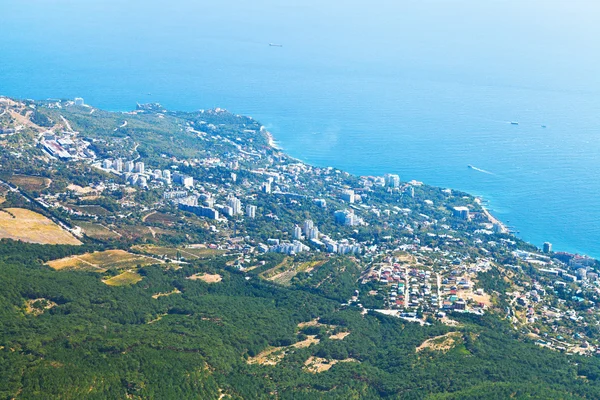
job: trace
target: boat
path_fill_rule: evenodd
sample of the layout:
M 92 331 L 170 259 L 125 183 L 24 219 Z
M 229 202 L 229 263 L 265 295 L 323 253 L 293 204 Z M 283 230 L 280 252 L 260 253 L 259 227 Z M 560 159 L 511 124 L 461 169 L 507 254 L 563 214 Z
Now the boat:
M 468 167 L 470 169 L 474 169 L 474 166 L 469 164 Z
M 272 47 L 283 47 L 283 45 L 281 44 L 269 43 L 269 46 Z
M 546 128 L 546 125 L 541 125 L 542 128 Z
M 519 122 L 513 121 L 511 121 L 510 124 L 513 125 L 519 125 Z

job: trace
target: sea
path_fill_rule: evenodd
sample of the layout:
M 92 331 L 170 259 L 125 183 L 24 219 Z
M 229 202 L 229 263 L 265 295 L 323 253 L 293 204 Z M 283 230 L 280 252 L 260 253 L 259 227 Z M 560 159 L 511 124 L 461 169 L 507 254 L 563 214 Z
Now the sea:
M 600 259 L 600 94 L 600 5 L 590 1 L 488 1 L 472 0 L 274 1 L 113 0 L 85 1 L 45 0 L 27 2 L 0 0 L 0 95 L 34 99 L 83 97 L 88 105 L 116 111 L 134 110 L 136 103 L 159 102 L 170 109 L 191 110 L 219 107 L 257 118 L 272 132 L 279 145 L 291 155 L 313 165 L 337 167 L 359 175 L 399 174 L 403 181 L 416 180 L 432 185 L 460 190 L 483 197 L 492 213 L 534 245 L 551 242 L 554 250 L 586 254 Z

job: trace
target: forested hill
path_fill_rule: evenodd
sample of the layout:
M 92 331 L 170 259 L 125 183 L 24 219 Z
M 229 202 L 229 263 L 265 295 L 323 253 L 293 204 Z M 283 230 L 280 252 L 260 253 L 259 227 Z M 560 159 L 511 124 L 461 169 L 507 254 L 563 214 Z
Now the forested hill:
M 395 318 L 371 313 L 363 315 L 357 309 L 343 308 L 328 296 L 299 288 L 285 288 L 254 278 L 247 280 L 241 273 L 226 266 L 227 258 L 210 258 L 175 270 L 152 266 L 142 267 L 143 281 L 136 285 L 115 287 L 100 282 L 94 272 L 66 271 L 59 273 L 42 264 L 46 261 L 86 250 L 76 246 L 44 246 L 3 241 L 0 246 L 0 279 L 3 285 L 0 295 L 0 397 L 35 399 L 180 398 L 233 398 L 330 399 L 368 398 L 489 399 L 519 398 L 593 399 L 600 393 L 600 363 L 597 359 L 565 355 L 538 347 L 519 338 L 510 326 L 494 316 L 453 315 L 460 325 L 453 328 L 439 323 L 424 327 Z M 199 272 L 222 274 L 222 281 L 215 285 L 186 278 Z M 154 298 L 152 294 L 169 292 L 177 287 L 181 294 Z M 264 350 L 272 350 L 270 361 Z

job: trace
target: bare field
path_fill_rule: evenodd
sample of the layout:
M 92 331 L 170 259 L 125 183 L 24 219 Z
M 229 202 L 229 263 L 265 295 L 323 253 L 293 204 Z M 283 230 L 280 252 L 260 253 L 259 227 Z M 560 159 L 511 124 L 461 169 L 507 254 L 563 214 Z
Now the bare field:
M 90 269 L 102 272 L 110 268 L 124 269 L 134 267 L 138 265 L 144 266 L 163 262 L 152 258 L 127 252 L 123 250 L 106 250 L 108 251 L 89 253 L 68 257 L 61 259 L 51 261 L 47 263 L 50 267 L 56 270 L 61 270 L 66 268 L 77 269 Z
M 25 190 L 30 191 L 37 191 L 45 189 L 49 187 L 52 181 L 48 178 L 35 176 L 21 175 L 12 175 L 11 177 L 7 178 L 10 182 L 19 187 Z
M 106 280 L 103 280 L 104 283 L 110 286 L 122 286 L 134 284 L 142 280 L 142 277 L 138 273 L 130 271 L 126 271 L 118 275 Z
M 8 208 L 0 211 L 0 238 L 5 238 L 33 243 L 46 244 L 58 244 L 81 245 L 81 242 L 69 233 L 41 214 L 26 209 L 16 208 Z

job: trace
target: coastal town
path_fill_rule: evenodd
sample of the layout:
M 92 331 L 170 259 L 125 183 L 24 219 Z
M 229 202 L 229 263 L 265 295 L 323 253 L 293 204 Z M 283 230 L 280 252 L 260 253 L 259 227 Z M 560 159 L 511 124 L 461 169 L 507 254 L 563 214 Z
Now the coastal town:
M 78 241 L 127 250 L 134 254 L 158 248 L 178 249 L 151 254 L 162 262 L 186 263 L 199 248 L 217 251 L 228 256 L 228 266 L 241 272 L 249 279 L 260 279 L 287 286 L 308 284 L 327 260 L 345 259 L 360 271 L 353 278 L 353 290 L 342 306 L 396 317 L 415 323 L 457 325 L 452 315 L 497 313 L 510 322 L 515 331 L 543 347 L 569 353 L 593 355 L 600 351 L 598 262 L 590 257 L 553 251 L 549 242 L 540 249 L 519 239 L 484 207 L 481 199 L 447 188 L 435 188 L 413 180 L 405 180 L 391 172 L 382 176 L 354 176 L 333 167 L 315 167 L 293 158 L 278 149 L 270 133 L 255 120 L 218 109 L 186 113 L 169 112 L 157 104 L 139 105 L 134 112 L 110 113 L 86 105 L 83 99 L 34 102 L 0 98 L 1 204 L 4 210 L 27 208 L 49 219 Z M 9 233 L 0 229 L 2 237 L 35 242 L 25 231 Z M 149 129 L 147 120 L 157 125 Z

